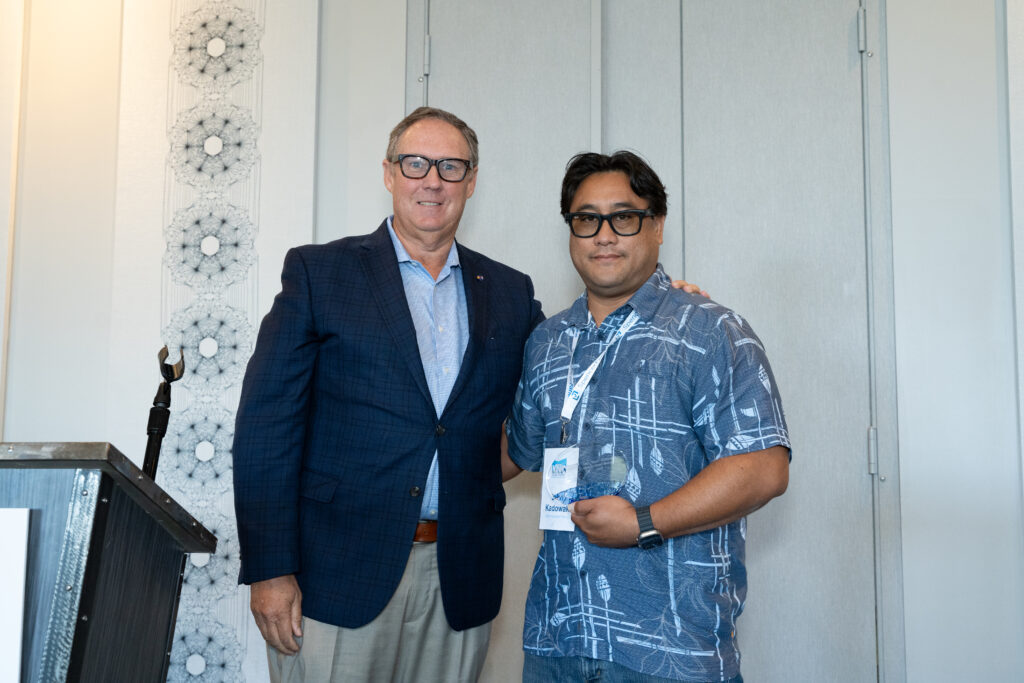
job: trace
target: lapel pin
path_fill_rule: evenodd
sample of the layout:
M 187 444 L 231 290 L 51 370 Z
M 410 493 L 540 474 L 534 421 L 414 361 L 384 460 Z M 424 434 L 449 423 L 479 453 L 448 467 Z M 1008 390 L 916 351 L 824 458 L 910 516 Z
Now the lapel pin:
M 484 276 L 479 274 L 475 276 L 478 281 L 482 281 L 484 280 Z

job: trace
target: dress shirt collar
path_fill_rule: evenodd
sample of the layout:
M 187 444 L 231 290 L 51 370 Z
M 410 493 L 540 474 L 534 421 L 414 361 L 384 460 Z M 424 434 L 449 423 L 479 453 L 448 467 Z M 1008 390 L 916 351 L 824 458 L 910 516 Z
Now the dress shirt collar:
M 399 263 L 410 262 L 414 262 L 414 260 L 409 254 L 394 230 L 392 222 L 393 220 L 393 215 L 387 218 L 387 224 L 388 232 L 394 246 L 397 259 Z M 452 268 L 460 266 L 457 245 L 453 240 L 446 262 L 438 278 L 439 282 L 447 273 Z

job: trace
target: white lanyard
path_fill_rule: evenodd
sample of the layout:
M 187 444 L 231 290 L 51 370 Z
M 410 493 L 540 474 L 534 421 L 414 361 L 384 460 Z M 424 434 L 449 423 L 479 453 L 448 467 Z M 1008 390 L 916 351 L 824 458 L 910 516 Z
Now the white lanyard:
M 567 439 L 567 427 L 572 418 L 574 412 L 592 378 L 609 349 L 619 341 L 635 324 L 640 319 L 635 309 L 623 322 L 608 344 L 584 372 L 576 383 L 572 384 L 572 361 L 578 340 L 578 333 L 573 337 L 568 366 L 565 398 L 561 414 L 561 444 L 565 443 Z

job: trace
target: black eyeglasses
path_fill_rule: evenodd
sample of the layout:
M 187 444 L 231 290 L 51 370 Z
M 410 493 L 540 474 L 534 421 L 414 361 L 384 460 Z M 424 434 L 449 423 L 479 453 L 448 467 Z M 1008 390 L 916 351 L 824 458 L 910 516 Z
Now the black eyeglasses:
M 620 236 L 631 236 L 640 232 L 644 218 L 654 217 L 654 213 L 649 210 L 634 209 L 615 212 L 608 214 L 601 214 L 589 212 L 582 212 L 568 213 L 563 215 L 573 235 L 580 238 L 591 238 L 599 232 L 604 221 L 607 220 L 613 232 Z
M 435 160 L 419 155 L 403 154 L 398 156 L 392 163 L 398 163 L 403 175 L 410 179 L 422 179 L 428 175 L 432 166 L 436 166 L 440 179 L 449 182 L 461 182 L 472 167 L 472 163 L 468 160 L 453 158 L 439 159 Z

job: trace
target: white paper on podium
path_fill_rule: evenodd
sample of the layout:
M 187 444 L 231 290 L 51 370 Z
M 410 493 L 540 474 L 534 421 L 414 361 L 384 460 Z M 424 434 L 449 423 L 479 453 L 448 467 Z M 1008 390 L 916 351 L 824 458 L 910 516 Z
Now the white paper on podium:
M 4 596 L 4 605 L 0 613 L 0 681 L 20 681 L 21 666 L 22 630 L 23 624 L 29 526 L 29 508 L 0 508 L 0 546 L 5 559 L 0 564 L 0 591 Z

